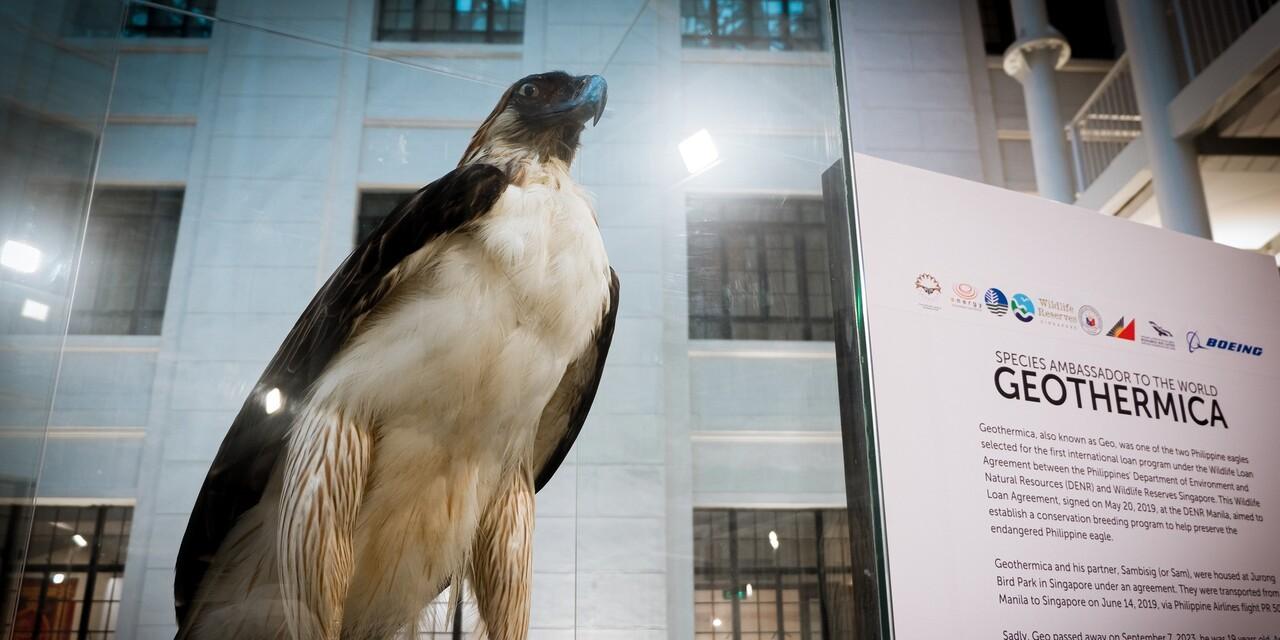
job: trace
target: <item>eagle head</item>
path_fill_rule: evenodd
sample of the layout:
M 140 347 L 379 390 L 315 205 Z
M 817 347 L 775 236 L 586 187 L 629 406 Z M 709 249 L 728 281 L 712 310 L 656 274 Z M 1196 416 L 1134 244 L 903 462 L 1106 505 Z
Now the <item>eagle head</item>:
M 538 160 L 558 159 L 567 165 L 571 163 L 579 143 L 579 138 L 587 122 L 597 123 L 603 114 L 607 98 L 607 84 L 603 77 L 596 75 L 572 76 L 562 70 L 525 76 L 506 90 L 489 116 L 474 134 L 460 166 L 482 160 L 501 164 L 503 159 L 512 159 L 534 155 Z

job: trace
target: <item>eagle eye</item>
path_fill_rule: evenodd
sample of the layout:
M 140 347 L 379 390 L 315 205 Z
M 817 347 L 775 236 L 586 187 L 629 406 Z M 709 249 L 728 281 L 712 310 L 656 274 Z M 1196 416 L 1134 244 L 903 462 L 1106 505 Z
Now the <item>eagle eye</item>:
M 525 83 L 518 89 L 517 93 L 523 97 L 532 98 L 537 97 L 539 93 L 537 86 L 532 83 Z

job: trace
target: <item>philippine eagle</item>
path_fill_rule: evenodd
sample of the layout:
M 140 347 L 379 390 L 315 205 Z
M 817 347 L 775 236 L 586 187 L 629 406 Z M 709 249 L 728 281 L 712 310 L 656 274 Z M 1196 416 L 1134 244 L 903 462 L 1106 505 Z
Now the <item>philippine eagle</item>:
M 587 121 L 599 122 L 608 93 L 604 78 L 553 72 L 528 76 L 510 86 L 475 133 L 457 168 L 403 201 L 330 277 L 298 319 L 235 418 L 198 495 L 176 562 L 175 603 L 180 638 L 384 639 L 413 629 L 423 608 L 447 586 L 470 580 L 485 627 L 494 640 L 525 639 L 529 621 L 534 494 L 548 482 L 572 446 L 593 401 L 614 329 L 620 284 L 607 259 L 591 201 L 568 172 Z

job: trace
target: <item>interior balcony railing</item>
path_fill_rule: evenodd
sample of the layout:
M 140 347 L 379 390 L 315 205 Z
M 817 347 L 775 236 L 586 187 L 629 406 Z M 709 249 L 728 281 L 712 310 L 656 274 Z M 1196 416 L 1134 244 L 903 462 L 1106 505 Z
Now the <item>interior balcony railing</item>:
M 1118 59 L 1066 127 L 1071 146 L 1076 192 L 1083 193 L 1125 148 L 1141 134 L 1141 120 L 1131 75 L 1128 55 L 1124 54 Z
M 1141 135 L 1141 120 L 1131 77 L 1129 57 L 1123 54 L 1065 127 L 1071 145 L 1076 194 L 1084 193 L 1125 148 Z M 1169 0 L 1169 25 L 1179 50 L 1181 74 L 1185 85 L 1201 73 L 1280 0 Z
M 1183 79 L 1185 83 L 1198 75 L 1280 0 L 1170 0 L 1170 18 L 1181 50 Z

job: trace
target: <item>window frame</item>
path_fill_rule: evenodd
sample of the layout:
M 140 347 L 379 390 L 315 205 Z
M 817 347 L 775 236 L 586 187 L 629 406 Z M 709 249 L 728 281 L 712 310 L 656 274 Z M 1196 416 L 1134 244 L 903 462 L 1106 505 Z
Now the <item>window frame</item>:
M 353 234 L 353 247 L 359 247 L 368 236 L 375 229 L 394 211 L 397 206 L 415 193 L 416 189 L 369 188 L 359 190 L 357 198 Z M 381 200 L 380 204 L 390 203 L 390 207 L 381 213 L 374 213 L 365 209 L 371 205 L 371 201 Z
M 14 610 L 19 610 L 23 583 L 30 579 L 38 579 L 41 586 L 35 602 L 33 629 L 26 632 L 31 638 L 54 634 L 70 638 L 73 631 L 69 629 L 42 629 L 47 607 L 70 606 L 74 612 L 75 624 L 74 637 L 83 640 L 92 637 L 115 635 L 118 629 L 89 629 L 93 615 L 100 605 L 107 607 L 106 620 L 117 619 L 123 600 L 120 593 L 115 593 L 116 599 L 99 600 L 95 598 L 98 580 L 103 574 L 114 575 L 122 581 L 128 559 L 126 555 L 137 511 L 133 505 L 103 504 L 37 505 L 13 505 L 8 508 L 3 557 L 15 557 L 15 545 L 22 549 L 18 554 L 28 558 L 33 552 L 29 545 L 45 537 L 37 534 L 36 525 L 47 522 L 36 518 L 42 509 L 56 509 L 57 521 L 48 521 L 57 530 L 64 510 L 71 509 L 92 517 L 93 528 L 88 543 L 90 556 L 87 562 L 73 563 L 57 563 L 48 558 L 42 563 L 25 563 L 17 579 Z M 85 575 L 82 597 L 67 601 L 50 600 L 49 587 L 54 573 Z M 123 516 L 115 561 L 107 561 L 102 557 L 108 517 L 112 510 L 120 510 Z M 24 539 L 20 530 L 26 521 L 30 521 L 30 539 Z M 46 552 L 52 553 L 52 535 Z M 116 608 L 114 617 L 111 608 Z
M 216 21 L 217 0 L 185 0 L 191 4 L 196 4 L 201 6 L 176 7 L 171 5 L 167 8 L 129 3 L 118 5 L 120 13 L 116 13 L 111 19 L 111 24 L 94 25 L 92 20 L 86 19 L 92 12 L 90 6 L 93 0 L 77 0 L 67 4 L 64 30 L 72 37 L 101 38 L 121 38 L 129 40 L 155 40 L 164 39 L 181 40 L 210 38 Z M 181 19 L 180 25 L 152 27 L 158 16 L 175 16 Z M 136 14 L 146 14 L 148 26 L 134 27 L 129 19 Z M 166 4 L 166 0 L 153 0 L 159 4 Z
M 834 638 L 836 632 L 830 628 L 831 618 L 840 614 L 832 608 L 828 588 L 832 578 L 855 575 L 850 556 L 843 556 L 840 563 L 828 563 L 826 548 L 828 542 L 833 541 L 843 549 L 849 549 L 848 511 L 838 507 L 822 508 L 772 509 L 737 508 L 694 508 L 693 575 L 694 605 L 705 604 L 697 599 L 699 591 L 728 591 L 739 589 L 736 597 L 726 597 L 730 610 L 729 629 L 698 632 L 697 620 L 692 631 L 695 639 L 726 636 L 739 640 L 745 635 L 757 638 L 769 633 L 782 637 L 794 634 L 801 638 Z M 780 533 L 780 543 L 797 546 L 793 563 L 779 563 L 772 567 L 748 566 L 741 563 L 740 518 L 749 513 L 758 529 L 761 517 L 773 516 L 775 522 L 773 530 Z M 773 603 L 757 601 L 755 626 L 744 630 L 742 604 L 748 597 L 741 585 L 752 584 L 756 594 L 762 589 L 773 590 Z M 784 514 L 794 516 L 811 516 L 813 525 L 813 538 L 802 537 L 797 519 L 795 537 L 787 537 L 777 524 L 777 517 Z M 786 628 L 785 604 L 796 604 L 801 628 L 792 630 Z M 776 618 L 773 630 L 761 629 L 759 611 L 767 607 L 773 609 Z M 837 519 L 844 519 L 846 536 L 828 536 L 827 518 Z M 719 541 L 728 543 L 727 565 L 717 565 L 714 546 Z M 709 536 L 703 540 L 698 537 L 700 516 L 706 519 Z M 728 531 L 718 531 L 714 525 L 717 516 L 724 516 Z M 815 599 L 819 607 L 819 620 L 814 624 L 810 607 Z M 786 594 L 787 590 L 794 590 L 798 598 L 795 603 L 788 602 Z M 719 583 L 727 576 L 730 589 L 721 590 Z M 706 558 L 698 555 L 705 548 L 711 552 Z M 756 581 L 758 577 L 772 578 L 772 582 Z M 806 565 L 805 557 L 813 558 L 813 566 Z M 802 543 L 812 543 L 812 548 L 802 547 Z
M 185 199 L 185 187 L 159 186 L 115 186 L 103 185 L 96 189 L 91 204 L 84 240 L 87 250 L 91 232 L 106 219 L 147 218 L 145 247 L 141 256 L 133 305 L 127 310 L 97 310 L 97 296 L 102 290 L 99 283 L 100 272 L 94 274 L 94 298 L 89 308 L 85 308 L 86 283 L 79 278 L 71 302 L 67 335 L 157 336 L 161 334 L 167 310 L 173 265 L 176 259 L 177 238 Z M 100 210 L 100 198 L 122 192 L 143 192 L 149 194 L 151 211 L 147 213 L 123 214 L 107 213 Z M 142 331 L 146 315 L 153 310 L 145 309 L 147 296 L 154 290 L 162 291 L 162 300 L 153 331 Z M 172 225 L 172 246 L 168 248 L 168 267 L 161 272 L 154 268 L 157 258 L 162 257 L 166 222 Z M 105 331 L 95 328 L 96 323 L 125 316 L 127 328 L 123 331 Z M 176 196 L 177 202 L 174 211 L 159 211 L 161 198 Z M 85 253 L 83 251 L 76 271 L 83 276 L 85 265 Z
M 826 51 L 828 44 L 823 36 L 822 12 L 819 4 L 806 0 L 803 6 L 815 8 L 815 38 L 793 38 L 790 26 L 793 21 L 804 19 L 804 13 L 792 14 L 790 0 L 779 0 L 783 11 L 779 17 L 787 22 L 788 27 L 781 36 L 776 37 L 766 34 L 758 34 L 755 30 L 759 8 L 756 4 L 762 0 L 743 0 L 742 5 L 745 9 L 742 16 L 744 22 L 748 27 L 750 35 L 719 35 L 720 21 L 716 18 L 719 14 L 719 0 L 708 0 L 708 13 L 702 17 L 696 12 L 690 15 L 681 12 L 681 36 L 682 48 L 697 49 L 761 50 L 795 52 Z M 684 31 L 685 20 L 691 18 L 696 21 L 704 18 L 711 33 L 704 35 Z M 795 47 L 793 43 L 810 43 L 814 46 Z M 774 49 L 773 43 L 782 43 L 781 49 Z M 758 19 L 768 20 L 769 16 L 765 15 Z M 681 2 L 682 10 L 686 3 Z
M 384 11 L 387 5 L 387 0 L 379 0 L 375 7 L 372 40 L 378 43 L 432 43 L 455 44 L 500 45 L 523 45 L 527 15 L 527 5 L 524 0 L 519 0 L 521 4 L 519 12 L 519 30 L 511 29 L 512 23 L 508 22 L 508 30 L 495 30 L 495 19 L 498 15 L 496 0 L 485 0 L 485 27 L 484 31 L 474 30 L 446 29 L 424 29 L 419 26 L 423 10 L 423 0 L 413 0 L 414 6 L 412 10 L 413 26 L 407 29 L 392 29 L 383 26 Z M 456 2 L 450 2 L 449 7 L 450 24 L 456 24 L 459 14 Z M 387 38 L 388 33 L 404 34 L 404 38 Z M 481 36 L 480 38 L 459 36 Z M 508 8 L 509 15 L 514 13 Z
M 829 325 L 834 321 L 829 302 L 827 316 L 815 316 L 809 289 L 809 250 L 806 234 L 816 232 L 824 238 L 827 231 L 825 222 L 758 221 L 728 220 L 698 221 L 686 219 L 686 229 L 690 244 L 699 236 L 708 235 L 719 238 L 717 263 L 721 287 L 720 314 L 694 313 L 691 302 L 688 314 L 691 340 L 744 340 L 733 336 L 734 322 L 769 324 L 801 324 L 801 338 L 763 338 L 776 341 L 829 341 L 829 338 L 815 338 L 814 328 L 820 324 Z M 789 235 L 792 243 L 800 313 L 795 316 L 771 316 L 770 273 L 766 238 L 769 231 L 782 231 Z M 732 311 L 732 299 L 728 288 L 730 265 L 727 237 L 750 237 L 754 239 L 755 273 L 758 284 L 757 299 L 760 315 L 735 315 Z M 772 196 L 709 195 L 689 194 L 686 211 L 697 210 L 696 201 L 710 201 L 723 208 L 731 208 L 734 201 L 759 203 L 774 200 Z M 692 336 L 692 328 L 695 322 L 720 324 L 720 336 L 709 338 Z M 823 205 L 821 198 L 805 196 L 780 196 L 778 208 L 785 207 L 788 201 L 803 201 L 820 209 Z M 688 278 L 688 298 L 709 292 L 695 291 L 692 278 Z M 824 262 L 819 269 L 829 273 L 829 266 Z

